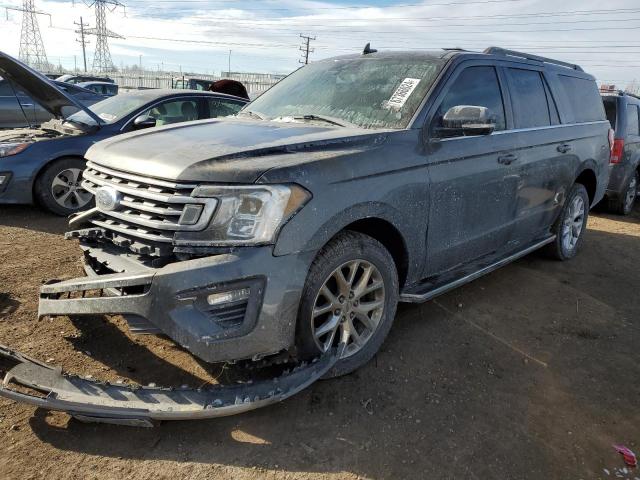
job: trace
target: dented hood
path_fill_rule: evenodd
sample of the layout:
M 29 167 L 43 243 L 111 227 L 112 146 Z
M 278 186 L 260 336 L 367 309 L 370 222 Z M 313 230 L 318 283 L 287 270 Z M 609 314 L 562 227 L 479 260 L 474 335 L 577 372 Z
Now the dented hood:
M 21 87 L 27 94 L 55 117 L 61 119 L 79 110 L 83 110 L 96 121 L 98 125 L 103 123 L 93 112 L 60 89 L 52 82 L 48 78 L 12 57 L 0 51 L 0 77 L 4 78 Z
M 263 121 L 233 117 L 172 125 L 113 137 L 98 143 L 91 147 L 86 155 L 89 160 L 99 165 L 121 171 L 170 180 L 196 182 L 255 182 L 265 171 L 291 161 L 291 156 L 297 153 L 304 153 L 307 160 L 310 155 L 326 155 L 327 150 L 348 148 L 352 145 L 375 145 L 390 131 L 328 126 L 317 123 Z

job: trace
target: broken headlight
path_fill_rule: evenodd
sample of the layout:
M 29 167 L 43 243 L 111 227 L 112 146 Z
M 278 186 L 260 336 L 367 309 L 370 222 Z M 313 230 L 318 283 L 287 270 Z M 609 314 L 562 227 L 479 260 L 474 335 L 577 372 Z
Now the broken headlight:
M 0 158 L 15 155 L 21 152 L 27 148 L 31 143 L 0 143 Z
M 302 187 L 295 185 L 255 185 L 250 186 L 200 186 L 192 193 L 196 197 L 216 198 L 219 203 L 207 230 L 207 238 L 213 245 L 233 245 L 266 244 L 273 241 L 280 227 L 308 201 L 311 197 L 310 193 Z

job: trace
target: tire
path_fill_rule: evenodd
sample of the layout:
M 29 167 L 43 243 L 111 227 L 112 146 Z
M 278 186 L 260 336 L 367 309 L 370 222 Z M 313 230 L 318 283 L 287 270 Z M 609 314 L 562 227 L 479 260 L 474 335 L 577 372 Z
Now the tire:
M 82 158 L 62 158 L 51 163 L 45 167 L 36 180 L 34 188 L 34 195 L 37 202 L 45 209 L 57 215 L 68 216 L 91 207 L 94 203 L 92 195 L 80 187 L 82 172 L 87 164 Z
M 638 188 L 640 184 L 640 174 L 636 171 L 631 176 L 625 187 L 624 191 L 620 194 L 620 198 L 612 198 L 608 200 L 608 209 L 613 213 L 621 215 L 628 215 L 632 212 L 637 196 Z
M 559 216 L 552 228 L 552 232 L 556 235 L 555 240 L 547 246 L 547 252 L 553 257 L 559 260 L 564 261 L 571 259 L 577 254 L 583 242 L 589 211 L 589 197 L 585 188 L 582 184 L 575 183 L 569 193 Z M 582 207 L 582 212 L 579 216 L 576 207 L 581 203 Z M 566 236 L 571 235 L 570 239 Z
M 376 354 L 384 341 L 393 323 L 399 298 L 398 275 L 393 258 L 383 245 L 371 237 L 357 232 L 345 231 L 334 238 L 318 253 L 311 266 L 304 286 L 298 314 L 296 334 L 296 343 L 299 356 L 304 359 L 316 357 L 329 348 L 338 344 L 341 338 L 347 337 L 347 344 L 342 357 L 324 377 L 331 378 L 348 374 L 365 364 Z M 342 272 L 342 278 L 346 281 L 341 288 L 337 281 L 338 269 Z M 331 325 L 332 332 L 321 335 L 321 327 Z M 329 289 L 334 301 L 330 301 L 323 286 Z M 329 305 L 329 310 L 314 317 L 312 312 L 322 312 Z M 363 295 L 358 292 L 372 290 Z

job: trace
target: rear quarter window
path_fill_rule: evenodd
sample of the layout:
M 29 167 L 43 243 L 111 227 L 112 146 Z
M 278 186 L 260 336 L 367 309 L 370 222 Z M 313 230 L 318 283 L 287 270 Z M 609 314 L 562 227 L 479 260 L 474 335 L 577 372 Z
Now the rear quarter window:
M 638 108 L 636 105 L 627 105 L 627 109 L 626 112 L 627 116 L 626 121 L 626 135 L 631 135 L 636 136 L 640 135 L 639 125 Z
M 614 99 L 604 98 L 603 101 L 606 117 L 611 124 L 611 128 L 615 130 L 616 126 L 616 117 L 617 113 L 616 100 Z
M 603 104 L 595 81 L 566 75 L 558 75 L 559 84 L 561 89 L 560 93 L 566 100 L 566 104 L 569 110 L 565 113 L 568 118 L 568 123 L 579 123 L 606 120 Z

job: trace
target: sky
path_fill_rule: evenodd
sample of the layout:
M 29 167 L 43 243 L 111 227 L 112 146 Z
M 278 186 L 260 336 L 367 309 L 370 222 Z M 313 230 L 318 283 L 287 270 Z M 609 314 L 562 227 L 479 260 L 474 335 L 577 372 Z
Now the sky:
M 107 27 L 125 38 L 109 40 L 110 49 L 115 66 L 143 63 L 143 68 L 217 74 L 227 69 L 230 55 L 231 71 L 289 73 L 300 66 L 302 40 L 300 34 L 312 36 L 310 61 L 338 55 L 361 52 L 367 41 L 380 50 L 427 49 L 453 47 L 480 50 L 492 45 L 515 49 L 577 63 L 603 83 L 614 83 L 621 89 L 640 77 L 640 2 L 636 0 L 493 0 L 408 0 L 359 2 L 355 1 L 263 0 L 122 0 L 126 7 L 114 7 L 107 15 Z M 37 17 L 49 62 L 69 68 L 82 65 L 82 51 L 74 25 L 80 18 L 91 27 L 95 25 L 95 10 L 80 0 L 36 0 L 36 8 L 51 15 Z M 18 56 L 22 13 L 10 10 L 0 16 L 0 50 Z M 20 7 L 21 0 L 0 0 L 0 6 Z M 95 38 L 91 36 L 87 51 L 89 66 L 92 60 Z

